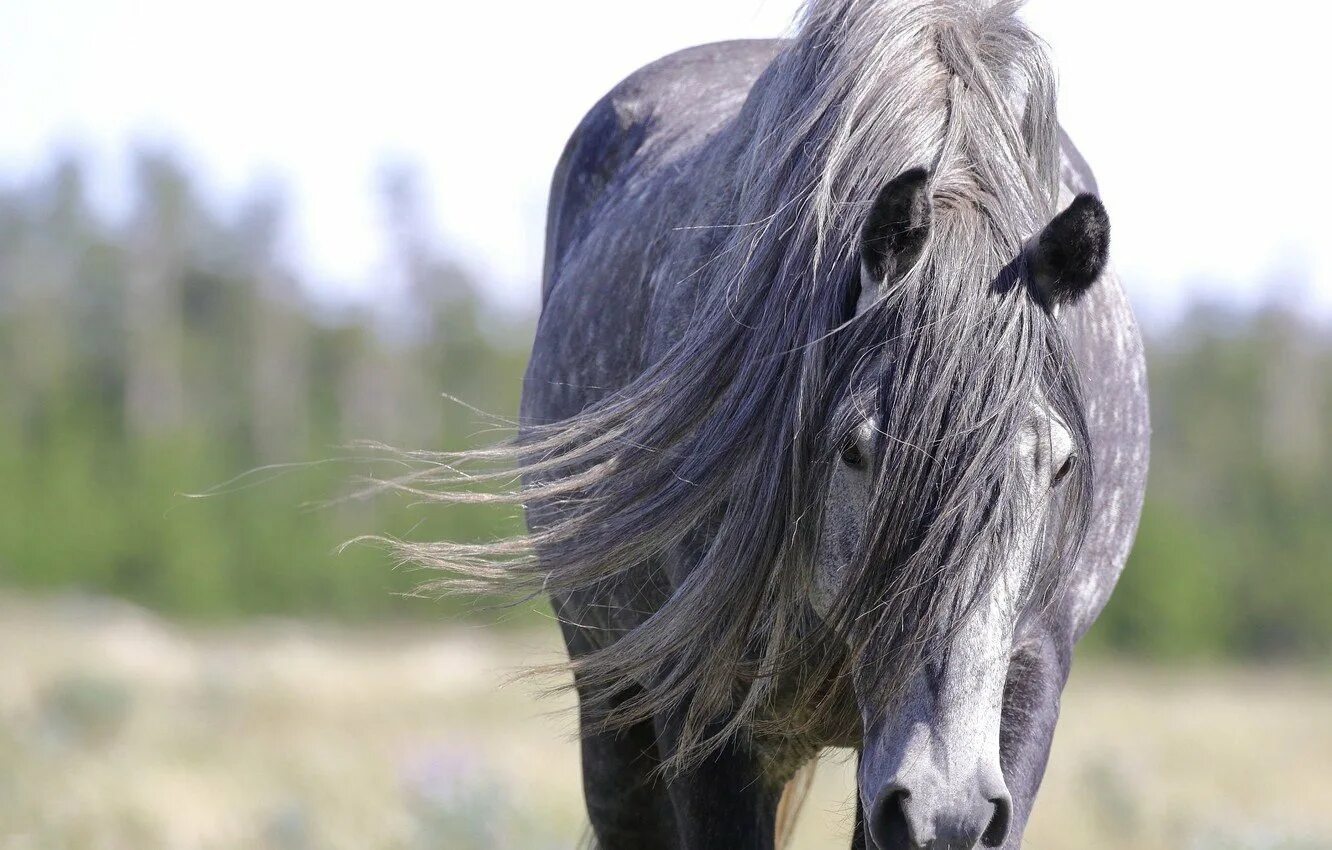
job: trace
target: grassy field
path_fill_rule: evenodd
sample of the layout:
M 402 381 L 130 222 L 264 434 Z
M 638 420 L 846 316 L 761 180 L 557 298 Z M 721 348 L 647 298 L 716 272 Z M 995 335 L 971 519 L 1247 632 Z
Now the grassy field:
M 5 850 L 192 850 L 196 848 L 349 849 L 569 848 L 583 833 L 578 767 L 565 696 L 538 701 L 533 682 L 503 683 L 520 664 L 558 657 L 553 630 L 516 636 L 446 625 L 432 630 L 343 630 L 296 623 L 274 623 L 223 630 L 184 630 L 113 602 L 41 602 L 0 597 L 0 849 Z M 1082 664 L 1069 686 L 1052 762 L 1026 845 L 1037 850 L 1118 848 L 1122 850 L 1323 850 L 1332 844 L 1332 680 L 1294 671 L 1163 670 Z M 835 755 L 823 766 L 797 835 L 799 850 L 845 847 L 852 810 L 851 764 Z

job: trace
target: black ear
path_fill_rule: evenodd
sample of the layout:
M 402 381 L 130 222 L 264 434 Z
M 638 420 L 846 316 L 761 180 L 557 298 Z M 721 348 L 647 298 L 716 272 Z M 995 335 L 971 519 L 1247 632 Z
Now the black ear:
M 928 186 L 929 174 L 926 169 L 917 167 L 905 171 L 890 181 L 880 190 L 863 226 L 861 236 L 861 254 L 864 270 L 869 281 L 881 283 L 893 275 L 905 271 L 919 258 L 929 232 L 931 217 L 931 201 Z
M 1047 225 L 1029 248 L 1028 267 L 1031 283 L 1043 301 L 1051 306 L 1075 301 L 1084 294 L 1105 268 L 1108 256 L 1110 232 L 1109 220 L 1103 204 L 1092 194 L 1081 194 Z

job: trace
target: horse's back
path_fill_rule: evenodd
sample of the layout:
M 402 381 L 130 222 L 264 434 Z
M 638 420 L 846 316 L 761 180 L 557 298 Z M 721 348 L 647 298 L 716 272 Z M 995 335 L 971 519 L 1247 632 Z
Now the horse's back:
M 544 305 L 559 277 L 559 265 L 570 245 L 588 232 L 593 211 L 611 186 L 649 177 L 658 169 L 683 156 L 723 126 L 735 114 L 758 75 L 769 64 L 783 43 L 778 40 L 738 40 L 696 46 L 670 54 L 636 71 L 612 89 L 589 110 L 568 141 L 554 173 L 548 204 L 542 300 Z
M 695 160 L 708 141 L 726 127 L 782 44 L 776 41 L 733 41 L 700 46 L 678 52 L 640 69 L 611 90 L 586 115 L 567 144 L 554 175 L 548 209 L 541 315 L 523 393 L 522 420 L 528 423 L 565 419 L 632 381 L 646 366 L 653 340 L 666 333 L 652 291 L 652 277 L 663 273 L 652 261 L 698 195 Z M 672 292 L 669 307 L 685 296 Z

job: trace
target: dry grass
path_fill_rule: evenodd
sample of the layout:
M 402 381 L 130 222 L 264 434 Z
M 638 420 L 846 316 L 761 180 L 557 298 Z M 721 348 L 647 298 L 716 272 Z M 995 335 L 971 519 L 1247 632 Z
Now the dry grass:
M 538 702 L 531 683 L 499 685 L 519 665 L 556 654 L 553 632 L 503 639 L 481 630 L 348 631 L 297 624 L 272 624 L 221 631 L 185 631 L 115 604 L 81 602 L 39 603 L 0 599 L 0 849 L 5 850 L 272 848 L 276 850 L 414 848 L 560 848 L 574 846 L 583 832 L 576 754 L 564 697 Z M 1066 693 L 1064 718 L 1027 846 L 1038 850 L 1066 848 L 1316 850 L 1332 844 L 1332 680 L 1289 671 L 1162 671 L 1082 665 Z M 846 846 L 851 807 L 851 765 L 832 759 L 823 768 L 796 838 L 799 850 Z

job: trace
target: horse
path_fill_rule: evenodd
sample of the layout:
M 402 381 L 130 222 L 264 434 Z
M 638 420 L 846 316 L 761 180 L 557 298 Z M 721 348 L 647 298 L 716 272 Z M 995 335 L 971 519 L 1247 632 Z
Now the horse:
M 407 487 L 445 501 L 502 501 L 526 508 L 526 536 L 481 543 L 401 542 L 403 556 L 451 572 L 453 586 L 548 594 L 565 638 L 578 707 L 584 794 L 595 845 L 603 850 L 769 850 L 780 843 L 794 788 L 824 747 L 853 747 L 858 756 L 854 848 L 1019 848 L 1047 760 L 1073 647 L 1108 600 L 1135 535 L 1147 470 L 1149 421 L 1141 338 L 1122 286 L 1108 266 L 1109 220 L 1089 169 L 1056 120 L 1054 76 L 1044 46 L 1003 0 L 808 0 L 791 38 L 714 43 L 674 53 L 635 72 L 599 100 L 574 131 L 555 170 L 549 202 L 540 318 L 525 379 L 517 437 L 491 447 L 439 457 Z

